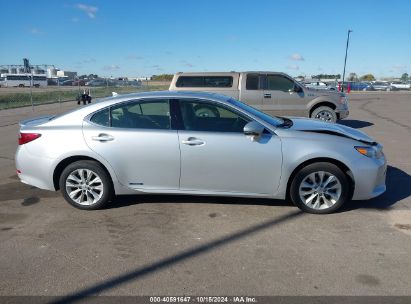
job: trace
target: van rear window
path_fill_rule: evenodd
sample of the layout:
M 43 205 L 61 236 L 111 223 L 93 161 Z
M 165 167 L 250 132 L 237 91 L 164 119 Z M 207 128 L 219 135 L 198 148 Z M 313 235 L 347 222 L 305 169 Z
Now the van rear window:
M 231 76 L 182 76 L 177 79 L 176 87 L 224 87 L 224 88 L 228 87 L 232 87 L 233 83 L 233 77 Z

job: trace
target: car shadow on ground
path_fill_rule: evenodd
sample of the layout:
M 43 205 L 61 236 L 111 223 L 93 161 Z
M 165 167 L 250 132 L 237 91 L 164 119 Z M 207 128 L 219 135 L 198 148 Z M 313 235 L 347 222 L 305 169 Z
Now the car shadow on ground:
M 182 195 L 127 195 L 116 197 L 115 201 L 110 204 L 109 208 L 120 208 L 136 204 L 155 203 L 192 203 L 215 204 L 252 205 L 286 207 L 293 206 L 292 202 L 288 200 L 281 200 L 256 198 L 223 197 L 217 196 L 204 196 Z M 380 196 L 370 200 L 350 201 L 337 212 L 345 212 L 361 208 L 381 210 L 388 209 L 397 202 L 407 197 L 411 196 L 411 188 L 405 185 L 411 185 L 411 176 L 396 167 L 388 166 L 386 179 L 387 191 Z
M 112 202 L 108 208 L 121 208 L 136 204 L 155 203 L 182 203 L 205 204 L 250 205 L 273 206 L 292 206 L 292 203 L 284 200 L 279 200 L 260 198 L 249 198 L 233 197 L 211 196 L 178 195 L 124 195 L 122 196 L 117 196 L 114 202 Z
M 343 125 L 357 129 L 358 129 L 371 126 L 375 124 L 366 121 L 358 120 L 345 119 L 343 120 L 338 121 L 339 124 Z

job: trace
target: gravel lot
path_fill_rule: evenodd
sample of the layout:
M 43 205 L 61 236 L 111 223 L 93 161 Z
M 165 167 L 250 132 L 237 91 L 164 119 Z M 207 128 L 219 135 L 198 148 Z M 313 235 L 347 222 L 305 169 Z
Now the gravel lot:
M 74 107 L 74 103 L 39 106 L 32 112 L 31 107 L 0 111 L 0 236 L 0 295 L 88 295 L 94 293 L 112 295 L 357 295 L 411 295 L 411 92 L 350 93 L 350 117 L 342 123 L 367 132 L 383 144 L 389 163 L 387 178 L 388 191 L 380 197 L 369 201 L 350 202 L 340 213 L 324 216 L 304 214 L 288 202 L 256 199 L 167 196 L 141 196 L 121 197 L 111 209 L 88 212 L 75 209 L 65 202 L 59 193 L 47 192 L 21 184 L 16 177 L 13 158 L 16 147 L 18 128 L 17 121 L 28 117 L 61 112 Z

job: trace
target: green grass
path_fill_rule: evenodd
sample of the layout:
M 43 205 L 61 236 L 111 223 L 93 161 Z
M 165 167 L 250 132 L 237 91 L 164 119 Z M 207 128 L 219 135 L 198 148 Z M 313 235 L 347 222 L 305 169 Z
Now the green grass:
M 46 90 L 38 92 L 34 92 L 39 89 L 33 89 L 32 97 L 34 106 L 36 105 L 72 101 L 76 100 L 79 92 L 77 89 L 73 88 L 73 90 L 62 90 L 57 87 L 53 90 Z M 112 91 L 122 94 L 145 91 L 162 90 L 168 89 L 168 86 L 164 85 L 151 85 L 138 88 L 136 87 L 112 87 L 90 88 L 92 99 L 112 96 Z M 20 107 L 31 106 L 30 92 L 26 91 L 24 92 L 0 92 L 0 110 Z M 84 90 L 81 87 L 81 92 Z

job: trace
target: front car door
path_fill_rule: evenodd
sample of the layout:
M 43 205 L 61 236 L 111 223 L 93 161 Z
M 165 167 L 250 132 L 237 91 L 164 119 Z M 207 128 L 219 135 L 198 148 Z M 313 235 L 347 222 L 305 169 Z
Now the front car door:
M 282 156 L 280 139 L 274 134 L 267 132 L 256 142 L 243 134 L 244 125 L 252 119 L 229 106 L 218 102 L 192 99 L 179 99 L 183 129 L 178 131 L 181 153 L 181 168 L 180 189 L 191 193 L 214 194 L 222 193 L 264 196 L 272 196 L 278 187 L 281 174 Z
M 107 161 L 113 168 L 121 184 L 131 188 L 151 191 L 160 190 L 175 190 L 179 189 L 180 165 L 180 152 L 177 131 L 171 129 L 170 103 L 168 99 L 154 99 L 150 100 L 139 100 L 129 101 L 106 108 L 96 113 L 83 123 L 83 134 L 88 146 Z
M 295 92 L 294 90 L 295 86 L 299 86 L 295 81 L 281 74 L 267 74 L 267 86 L 264 95 L 270 95 L 276 105 L 275 106 L 277 111 L 273 113 L 267 112 L 270 114 L 275 114 L 295 116 L 301 116 L 308 117 L 307 100 L 305 97 L 304 90 L 301 88 L 300 92 Z

